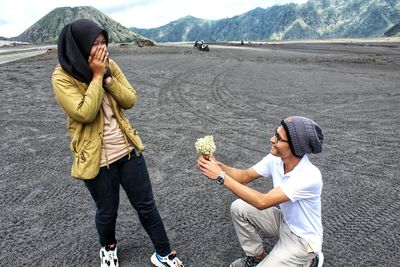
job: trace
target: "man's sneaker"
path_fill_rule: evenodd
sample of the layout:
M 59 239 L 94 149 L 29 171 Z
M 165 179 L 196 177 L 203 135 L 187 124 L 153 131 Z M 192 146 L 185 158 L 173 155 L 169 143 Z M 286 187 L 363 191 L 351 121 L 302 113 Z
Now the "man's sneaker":
M 310 267 L 322 267 L 324 260 L 324 256 L 322 252 L 318 252 L 320 253 L 317 253 L 316 257 L 312 260 L 312 264 L 311 262 Z
M 184 266 L 177 256 L 175 251 L 172 251 L 170 254 L 164 257 L 162 257 L 155 252 L 151 257 L 151 260 L 152 264 L 158 267 L 184 267 Z
M 236 260 L 230 264 L 230 267 L 253 267 L 258 265 L 262 260 L 260 260 L 254 257 L 250 256 L 246 256 L 241 258 L 240 258 Z
M 113 249 L 112 246 L 106 246 L 101 248 L 100 251 L 101 267 L 117 267 L 119 266 L 117 254 L 117 248 L 114 244 Z

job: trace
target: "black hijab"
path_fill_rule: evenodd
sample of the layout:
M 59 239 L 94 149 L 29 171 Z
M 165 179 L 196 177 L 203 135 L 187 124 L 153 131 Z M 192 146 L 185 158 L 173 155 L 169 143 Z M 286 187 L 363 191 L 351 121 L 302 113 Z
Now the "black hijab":
M 93 43 L 100 34 L 104 35 L 106 41 L 106 45 L 108 45 L 108 33 L 96 23 L 86 19 L 79 19 L 65 26 L 60 33 L 58 41 L 58 57 L 61 67 L 68 73 L 78 80 L 88 84 L 92 81 L 92 72 L 88 64 L 88 60 Z

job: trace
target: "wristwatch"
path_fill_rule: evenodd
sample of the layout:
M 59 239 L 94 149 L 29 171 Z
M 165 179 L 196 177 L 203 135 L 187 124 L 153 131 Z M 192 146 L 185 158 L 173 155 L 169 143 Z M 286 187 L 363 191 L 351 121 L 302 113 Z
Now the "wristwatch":
M 216 183 L 219 185 L 223 185 L 224 183 L 224 178 L 226 173 L 222 171 L 217 177 L 216 179 Z

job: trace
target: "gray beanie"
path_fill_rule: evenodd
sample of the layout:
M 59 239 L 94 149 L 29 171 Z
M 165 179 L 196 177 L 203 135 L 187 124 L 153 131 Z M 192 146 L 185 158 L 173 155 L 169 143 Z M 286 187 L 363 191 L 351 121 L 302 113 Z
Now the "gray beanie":
M 299 157 L 303 157 L 305 154 L 310 153 L 316 154 L 322 152 L 322 146 L 323 136 L 321 128 L 312 120 L 304 117 L 296 116 L 291 116 L 281 121 L 281 124 L 285 130 L 288 137 L 289 144 L 292 151 L 295 156 Z

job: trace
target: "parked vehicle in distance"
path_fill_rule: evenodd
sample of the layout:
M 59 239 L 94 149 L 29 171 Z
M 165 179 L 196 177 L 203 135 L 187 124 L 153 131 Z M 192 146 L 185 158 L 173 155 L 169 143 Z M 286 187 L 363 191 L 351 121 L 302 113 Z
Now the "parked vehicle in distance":
M 204 40 L 196 40 L 194 44 L 194 48 L 197 48 L 198 50 L 205 51 L 209 51 L 209 48 L 208 44 L 205 43 Z

